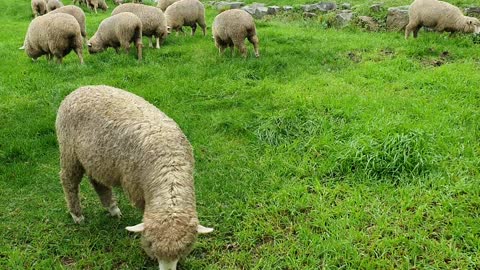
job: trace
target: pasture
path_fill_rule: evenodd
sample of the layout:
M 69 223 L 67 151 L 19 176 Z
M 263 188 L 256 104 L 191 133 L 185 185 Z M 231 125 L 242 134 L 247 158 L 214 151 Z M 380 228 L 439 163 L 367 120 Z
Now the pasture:
M 42 57 L 35 63 L 20 49 L 31 17 L 30 1 L 0 0 L 0 205 L 0 269 L 158 269 L 157 263 L 149 259 L 140 246 L 140 239 L 123 228 L 140 222 L 143 214 L 131 205 L 119 189 L 115 190 L 124 216 L 119 220 L 108 217 L 87 179 L 82 182 L 81 193 L 86 223 L 75 225 L 68 213 L 59 179 L 58 149 L 54 125 L 57 108 L 64 97 L 80 86 L 104 84 L 124 89 L 143 97 L 175 120 L 186 134 L 194 149 L 196 163 L 195 182 L 199 219 L 203 225 L 216 228 L 212 234 L 199 236 L 192 252 L 178 264 L 181 269 L 479 269 L 480 263 L 480 44 L 473 44 L 471 36 L 421 32 L 418 39 L 405 40 L 402 32 L 366 32 L 354 27 L 339 30 L 326 27 L 319 19 L 304 19 L 300 16 L 279 16 L 256 21 L 260 45 L 260 58 L 254 58 L 252 46 L 248 44 L 248 59 L 243 59 L 239 54 L 219 56 L 211 36 L 211 24 L 217 12 L 207 7 L 208 34 L 204 38 L 199 30 L 195 37 L 170 35 L 160 50 L 150 49 L 145 37 L 143 62 L 136 62 L 135 50 L 117 55 L 113 49 L 91 56 L 84 47 L 84 66 L 72 51 L 61 66 Z M 102 19 L 108 17 L 114 5 L 108 0 L 109 11 L 94 14 L 85 8 L 88 37 L 93 35 Z M 349 1 L 365 11 L 374 1 Z M 269 4 L 302 4 L 303 0 L 273 1 Z M 407 4 L 404 0 L 387 1 L 389 6 Z M 454 1 L 461 6 L 475 1 Z

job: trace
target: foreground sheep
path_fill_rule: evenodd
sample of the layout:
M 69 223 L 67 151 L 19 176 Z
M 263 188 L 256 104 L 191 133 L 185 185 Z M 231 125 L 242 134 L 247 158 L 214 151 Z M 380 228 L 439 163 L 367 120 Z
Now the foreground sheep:
M 97 8 L 99 8 L 103 10 L 104 11 L 105 11 L 109 8 L 108 7 L 106 3 L 105 0 L 87 0 L 87 5 L 90 9 L 94 10 L 95 13 L 97 13 Z
M 50 13 L 33 19 L 28 28 L 23 47 L 28 56 L 35 60 L 42 55 L 46 55 L 49 61 L 54 55 L 61 64 L 64 56 L 68 54 L 72 50 L 74 50 L 78 56 L 81 64 L 83 64 L 82 45 L 82 39 L 80 27 L 76 19 L 71 15 L 62 13 L 50 14 Z
M 411 5 L 409 9 L 409 21 L 405 31 L 405 37 L 407 40 L 413 30 L 414 39 L 418 36 L 418 32 L 422 26 L 428 27 L 440 32 L 446 31 L 449 32 L 480 33 L 480 22 L 477 18 L 464 16 L 459 8 L 443 1 L 431 0 L 415 0 Z
M 50 12 L 64 6 L 63 3 L 58 0 L 47 0 L 47 11 Z
M 69 6 L 64 6 L 54 10 L 50 12 L 50 14 L 61 13 L 69 14 L 73 16 L 78 22 L 79 23 L 82 37 L 85 39 L 87 38 L 86 29 L 86 18 L 84 13 L 82 9 L 76 6 L 72 5 L 67 5 Z
M 132 13 L 128 12 L 123 12 L 107 18 L 101 22 L 97 31 L 87 44 L 89 53 L 91 54 L 103 51 L 109 47 L 114 47 L 118 54 L 120 46 L 129 54 L 130 43 L 134 43 L 137 49 L 137 54 L 138 60 L 142 60 L 142 24 L 140 19 Z
M 34 17 L 40 16 L 46 14 L 47 12 L 46 2 L 43 0 L 31 0 L 31 6 Z
M 165 16 L 167 21 L 168 28 L 176 31 L 184 33 L 182 28 L 184 25 L 191 26 L 192 30 L 192 37 L 195 33 L 196 29 L 198 23 L 202 29 L 204 37 L 206 34 L 205 9 L 202 3 L 197 0 L 181 0 L 174 3 L 167 8 L 165 12 Z
M 85 86 L 74 91 L 63 100 L 58 111 L 56 122 L 56 129 L 60 151 L 61 172 L 60 176 L 69 210 L 75 222 L 84 221 L 79 198 L 79 185 L 84 174 L 89 176 L 90 181 L 98 195 L 103 206 L 114 216 L 122 216 L 112 192 L 112 186 L 121 186 L 132 203 L 143 211 L 143 223 L 125 229 L 142 233 L 143 247 L 149 256 L 158 260 L 160 269 L 176 269 L 177 260 L 190 251 L 198 233 L 207 233 L 214 230 L 200 225 L 197 216 L 193 181 L 194 159 L 191 146 L 179 127 L 175 122 L 151 104 L 140 97 L 125 91 L 107 86 Z
M 258 46 L 259 40 L 256 34 L 256 29 L 253 17 L 245 11 L 237 9 L 231 9 L 233 10 L 228 10 L 221 13 L 215 17 L 212 28 L 213 36 L 215 40 L 215 44 L 221 54 L 223 54 L 227 46 L 230 47 L 233 55 L 234 50 L 234 46 L 236 46 L 243 56 L 247 57 L 247 50 L 244 41 L 246 37 L 253 44 L 256 57 L 259 57 L 259 50 Z
M 180 0 L 159 0 L 157 4 L 157 8 L 160 8 L 164 13 L 167 8 L 167 7 Z
M 150 47 L 154 47 L 152 46 L 154 36 L 156 39 L 156 48 L 160 48 L 160 44 L 162 44 L 168 35 L 165 17 L 163 13 L 160 9 L 154 7 L 141 4 L 127 3 L 117 7 L 112 11 L 112 15 L 118 14 L 122 12 L 130 12 L 134 14 L 140 18 L 142 25 L 142 36 L 152 37 L 149 41 Z

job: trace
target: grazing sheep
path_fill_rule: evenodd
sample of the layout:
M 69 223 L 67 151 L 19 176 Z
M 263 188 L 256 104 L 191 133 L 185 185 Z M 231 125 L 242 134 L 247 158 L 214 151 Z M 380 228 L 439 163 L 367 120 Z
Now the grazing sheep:
M 180 0 L 159 0 L 157 4 L 157 8 L 159 8 L 164 12 L 166 11 L 167 7 Z
M 125 228 L 130 231 L 142 233 L 142 241 L 143 247 L 149 256 L 158 260 L 160 269 L 176 269 L 177 260 L 190 251 L 198 233 L 207 233 L 214 230 L 200 226 L 197 215 L 193 181 L 194 159 L 191 145 L 177 124 L 157 108 L 140 97 L 123 90 L 107 86 L 84 86 L 69 94 L 62 102 L 58 111 L 56 121 L 56 130 L 60 151 L 61 172 L 60 176 L 69 210 L 75 222 L 84 221 L 79 198 L 79 185 L 84 174 L 88 175 L 91 183 L 99 196 L 102 204 L 113 216 L 121 217 L 121 212 L 112 193 L 112 186 L 121 186 L 132 203 L 143 211 L 143 223 Z
M 97 13 L 97 8 L 99 8 L 103 10 L 104 11 L 105 11 L 109 8 L 108 7 L 106 3 L 105 0 L 87 0 L 87 5 L 90 9 L 94 10 L 95 13 Z
M 33 19 L 29 26 L 23 46 L 28 56 L 35 60 L 42 55 L 46 55 L 49 61 L 54 55 L 59 63 L 61 63 L 64 56 L 68 54 L 72 50 L 74 50 L 78 56 L 81 64 L 83 64 L 82 45 L 82 39 L 80 27 L 76 19 L 72 15 L 61 13 L 54 14 L 46 14 Z
M 409 21 L 405 31 L 405 37 L 407 40 L 413 30 L 414 39 L 418 36 L 418 32 L 421 27 L 424 26 L 428 27 L 440 32 L 446 31 L 449 32 L 456 32 L 473 33 L 477 34 L 480 33 L 480 22 L 477 18 L 465 16 L 463 14 L 459 8 L 446 2 L 435 0 L 416 0 L 409 6 Z
M 97 31 L 87 44 L 89 53 L 93 54 L 104 50 L 109 47 L 113 47 L 119 54 L 119 47 L 122 47 L 129 54 L 130 44 L 132 41 L 137 49 L 137 55 L 139 62 L 142 58 L 142 24 L 140 19 L 132 13 L 128 12 L 124 12 L 112 16 L 105 19 L 101 22 Z
M 168 35 L 165 16 L 161 10 L 155 7 L 145 5 L 141 4 L 130 3 L 126 3 L 117 7 L 112 11 L 112 15 L 118 14 L 122 12 L 130 12 L 134 14 L 139 17 L 142 23 L 142 36 L 152 37 L 149 41 L 150 48 L 154 46 L 152 44 L 154 36 L 156 39 L 156 48 L 160 48 L 160 44 L 162 44 Z
M 69 14 L 73 16 L 78 22 L 80 26 L 81 32 L 82 37 L 85 39 L 87 38 L 86 29 L 86 18 L 84 13 L 82 9 L 74 5 L 67 5 L 69 6 L 64 6 L 54 10 L 50 12 L 50 14 L 61 13 Z
M 54 10 L 64 6 L 63 3 L 58 0 L 47 0 L 47 8 L 48 12 L 50 12 Z
M 40 16 L 46 14 L 47 12 L 46 2 L 43 0 L 31 0 L 31 6 L 34 17 Z
M 233 10 L 228 10 L 221 13 L 215 17 L 212 27 L 213 36 L 215 40 L 215 44 L 221 54 L 223 54 L 227 46 L 231 48 L 232 55 L 234 52 L 234 47 L 235 45 L 245 58 L 247 55 L 247 50 L 244 41 L 246 37 L 253 44 L 256 57 L 259 57 L 259 50 L 258 46 L 259 40 L 256 34 L 256 29 L 253 17 L 245 11 L 237 9 L 231 9 Z
M 169 30 L 172 29 L 176 31 L 178 36 L 178 31 L 184 33 L 182 28 L 184 25 L 191 26 L 192 30 L 191 34 L 194 35 L 198 23 L 202 29 L 204 37 L 206 34 L 205 11 L 204 5 L 200 1 L 196 0 L 181 0 L 174 3 L 167 8 L 165 12 L 165 16 L 167 21 L 167 26 Z

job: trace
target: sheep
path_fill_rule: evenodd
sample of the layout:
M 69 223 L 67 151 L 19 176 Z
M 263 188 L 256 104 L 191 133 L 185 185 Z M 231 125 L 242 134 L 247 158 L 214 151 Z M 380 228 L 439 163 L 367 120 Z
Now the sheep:
M 160 8 L 164 13 L 168 6 L 169 6 L 178 1 L 180 0 L 158 0 L 157 7 L 158 8 Z
M 419 29 L 423 26 L 428 27 L 440 32 L 446 31 L 451 33 L 456 32 L 474 33 L 476 34 L 480 33 L 480 22 L 477 18 L 465 16 L 463 14 L 459 8 L 446 2 L 435 0 L 416 0 L 409 6 L 409 21 L 405 31 L 405 39 L 408 39 L 412 30 L 414 38 L 417 38 Z
M 194 35 L 198 23 L 202 29 L 204 37 L 206 34 L 205 11 L 204 5 L 200 1 L 196 0 L 181 0 L 174 3 L 167 8 L 165 12 L 165 16 L 167 21 L 167 28 L 175 30 L 178 36 L 178 31 L 184 33 L 182 28 L 184 25 L 191 26 L 192 30 L 191 34 Z
M 54 10 L 64 6 L 63 3 L 58 0 L 47 0 L 47 11 L 50 12 Z
M 98 195 L 102 204 L 112 216 L 121 217 L 121 212 L 112 193 L 112 186 L 121 186 L 132 204 L 143 211 L 143 223 L 127 227 L 128 231 L 142 233 L 143 248 L 150 257 L 158 260 L 160 269 L 175 269 L 179 258 L 190 251 L 198 233 L 207 233 L 214 230 L 200 225 L 197 216 L 193 181 L 194 161 L 192 147 L 178 125 L 169 117 L 141 97 L 120 89 L 104 86 L 83 86 L 69 94 L 62 102 L 58 110 L 55 127 L 60 151 L 60 176 L 67 204 L 74 222 L 79 223 L 84 222 L 79 197 L 79 185 L 84 174 L 88 175 L 91 183 Z
M 67 5 L 69 6 L 64 6 L 54 10 L 49 13 L 51 14 L 60 13 L 64 13 L 69 14 L 75 17 L 75 18 L 78 22 L 79 23 L 82 37 L 85 39 L 87 38 L 86 29 L 86 18 L 84 13 L 82 9 L 74 5 Z
M 223 54 L 227 46 L 231 48 L 232 55 L 234 52 L 234 47 L 235 45 L 242 54 L 244 58 L 247 56 L 247 50 L 244 41 L 246 37 L 253 44 L 256 57 L 259 57 L 259 50 L 258 46 L 259 40 L 256 34 L 256 29 L 253 17 L 245 11 L 237 9 L 231 9 L 233 10 L 228 10 L 221 13 L 215 17 L 212 27 L 213 36 L 215 40 L 215 44 L 218 49 L 220 54 Z
M 132 13 L 128 12 L 123 12 L 105 19 L 101 22 L 97 31 L 87 44 L 89 53 L 92 54 L 102 51 L 109 47 L 115 48 L 116 52 L 119 53 L 119 47 L 123 47 L 128 54 L 131 42 L 134 42 L 137 49 L 137 55 L 139 62 L 142 58 L 142 24 L 140 19 Z
M 31 4 L 32 12 L 34 16 L 35 17 L 43 15 L 47 13 L 47 9 L 45 0 L 31 0 Z
M 24 42 L 24 48 L 27 55 L 35 60 L 42 55 L 46 55 L 49 61 L 55 55 L 58 63 L 62 63 L 62 59 L 66 55 L 73 49 L 78 56 L 81 64 L 83 64 L 82 43 L 81 30 L 78 22 L 72 15 L 61 13 L 55 13 L 53 14 L 47 14 L 34 18 L 29 26 Z
M 168 34 L 165 17 L 162 11 L 158 8 L 141 4 L 130 3 L 126 3 L 117 7 L 112 11 L 112 15 L 118 14 L 122 12 L 130 12 L 138 16 L 142 23 L 142 35 L 150 37 L 149 44 L 152 48 L 153 38 L 156 37 L 156 48 L 160 48 L 160 44 L 162 44 L 166 38 Z
M 87 0 L 87 5 L 90 9 L 94 10 L 95 13 L 97 13 L 97 8 L 99 8 L 105 11 L 108 9 L 108 5 L 105 2 L 105 0 Z

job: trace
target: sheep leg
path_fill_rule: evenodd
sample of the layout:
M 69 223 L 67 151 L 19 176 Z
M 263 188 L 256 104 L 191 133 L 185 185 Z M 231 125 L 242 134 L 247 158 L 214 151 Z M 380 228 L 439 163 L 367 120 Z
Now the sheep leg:
M 84 64 L 83 57 L 82 46 L 79 46 L 81 47 L 75 49 L 75 51 L 78 57 L 79 57 L 80 63 L 80 64 Z
M 143 46 L 141 42 L 137 42 L 136 44 L 137 50 L 137 55 L 138 61 L 141 61 L 142 59 L 142 48 Z
M 194 36 L 197 26 L 195 22 L 191 27 L 191 36 Z
M 110 215 L 113 216 L 120 218 L 122 214 L 119 208 L 118 208 L 116 200 L 112 192 L 112 188 L 104 185 L 102 184 L 90 177 L 90 181 L 95 190 L 98 195 L 103 206 L 105 208 L 109 211 Z
M 204 20 L 200 21 L 198 23 L 202 29 L 203 35 L 204 36 L 206 36 L 206 24 Z
M 418 37 L 418 33 L 421 28 L 421 26 L 416 27 L 413 31 L 413 37 L 416 38 Z
M 233 58 L 235 52 L 234 49 L 234 45 L 235 44 L 231 43 L 227 46 L 230 48 L 230 52 Z
M 160 49 L 160 39 L 157 35 L 156 37 L 156 48 L 159 49 Z
M 151 36 L 149 39 L 149 47 L 152 48 L 153 48 L 153 40 L 154 36 Z
M 257 57 L 259 57 L 259 50 L 258 46 L 259 40 L 257 36 L 255 35 L 251 36 L 249 36 L 248 39 L 250 42 L 251 43 L 252 43 L 254 47 L 255 55 Z
M 247 51 L 246 46 L 243 39 L 240 41 L 241 40 L 237 40 L 233 42 L 234 44 L 238 49 L 244 58 L 248 57 L 247 56 Z
M 413 29 L 415 29 L 419 29 L 419 28 L 415 23 L 411 22 L 408 22 L 410 23 L 406 26 L 405 31 L 405 39 L 408 39 L 410 35 L 411 32 L 416 30 Z M 418 30 L 417 31 L 418 34 Z
M 179 31 L 183 34 L 184 37 L 186 35 L 183 29 L 183 27 L 179 27 Z M 178 34 L 178 29 L 177 32 Z
M 71 215 L 75 223 L 82 223 L 84 219 L 81 208 L 79 194 L 79 185 L 82 179 L 83 173 L 84 175 L 84 170 L 79 161 L 75 159 L 68 160 L 62 152 L 61 157 L 61 167 L 60 176 L 65 196 L 66 201 Z

